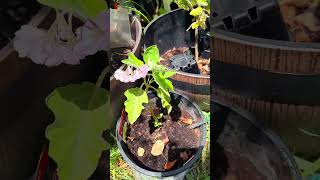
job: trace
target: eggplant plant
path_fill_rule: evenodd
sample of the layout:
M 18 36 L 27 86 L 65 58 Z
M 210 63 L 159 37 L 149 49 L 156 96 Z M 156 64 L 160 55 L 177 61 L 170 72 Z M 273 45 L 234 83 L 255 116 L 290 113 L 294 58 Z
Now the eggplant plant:
M 141 86 L 133 88 L 126 90 L 124 94 L 127 98 L 125 102 L 124 101 L 125 110 L 128 114 L 128 120 L 130 124 L 134 124 L 141 114 L 145 104 L 149 102 L 147 94 L 149 90 L 156 92 L 160 100 L 161 98 L 162 107 L 166 109 L 168 114 L 171 112 L 172 108 L 170 101 L 171 101 L 169 91 L 175 91 L 171 81 L 168 78 L 176 74 L 176 72 L 168 69 L 164 66 L 160 64 L 160 56 L 159 51 L 156 45 L 152 45 L 146 49 L 143 55 L 143 61 L 138 59 L 133 53 L 129 53 L 128 59 L 122 60 L 122 63 L 126 64 L 127 66 L 125 70 L 118 69 L 115 73 L 114 77 L 118 80 L 125 83 L 134 82 L 139 79 L 143 78 L 143 82 Z M 149 108 L 150 113 L 154 121 L 154 126 L 158 128 L 162 124 L 158 121 L 162 118 L 163 114 L 155 114 L 151 108 Z M 153 83 L 157 83 L 158 87 L 153 86 Z
M 109 104 L 110 98 L 109 91 L 101 87 L 104 79 L 109 71 L 109 67 L 105 67 L 96 84 L 89 82 L 83 82 L 80 84 L 70 84 L 64 87 L 57 87 L 46 99 L 46 104 L 54 114 L 56 120 L 46 128 L 46 136 L 50 142 L 49 147 L 49 156 L 57 163 L 58 167 L 57 172 L 60 180 L 72 180 L 70 179 L 84 180 L 88 179 L 96 169 L 101 153 L 108 148 L 108 144 L 102 137 L 103 131 L 111 127 L 107 117 L 111 115 Z M 54 8 L 56 12 L 56 17 L 49 30 L 42 29 L 28 25 L 24 25 L 16 32 L 16 36 L 14 40 L 14 46 L 20 57 L 27 57 L 37 64 L 41 64 L 50 67 L 57 66 L 63 63 L 68 64 L 79 64 L 82 59 L 99 51 L 107 51 L 108 47 L 109 17 L 107 10 L 108 9 L 106 1 L 102 0 L 37 0 L 42 4 Z M 74 34 L 72 27 L 72 21 L 75 15 L 85 23 L 77 29 Z

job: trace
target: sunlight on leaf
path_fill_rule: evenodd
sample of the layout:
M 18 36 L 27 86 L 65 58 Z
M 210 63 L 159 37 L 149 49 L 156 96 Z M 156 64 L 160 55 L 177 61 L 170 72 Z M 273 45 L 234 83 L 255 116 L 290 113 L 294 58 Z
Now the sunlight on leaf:
M 105 0 L 38 0 L 38 2 L 44 5 L 50 6 L 50 7 L 59 9 L 64 10 L 68 10 L 70 9 L 78 13 L 84 17 L 94 18 L 95 17 L 104 11 L 106 11 L 108 7 L 107 8 L 107 4 Z
M 128 59 L 122 60 L 122 63 L 132 66 L 136 68 L 137 68 L 141 67 L 144 63 L 140 60 L 131 52 L 128 54 Z
M 131 124 L 132 124 L 137 120 L 141 113 L 144 108 L 143 103 L 148 103 L 148 97 L 146 92 L 138 88 L 131 88 L 133 89 L 126 90 L 125 93 L 124 93 L 127 99 L 124 104 L 125 106 L 125 110 L 128 114 L 128 119 L 130 123 Z
M 92 175 L 97 166 L 102 151 L 107 149 L 109 145 L 103 140 L 102 135 L 103 131 L 110 128 L 111 113 L 108 112 L 109 96 L 108 92 L 104 89 L 100 88 L 97 91 L 97 85 L 86 82 L 81 84 L 73 84 L 63 87 L 57 88 L 47 99 L 47 106 L 53 111 L 55 118 L 55 122 L 49 126 L 46 131 L 46 136 L 50 142 L 49 149 L 49 155 L 58 165 L 59 180 L 71 180 L 69 179 L 85 180 Z M 91 99 L 93 92 L 96 92 L 97 97 L 93 103 Z M 91 108 L 88 108 L 90 101 L 92 104 Z

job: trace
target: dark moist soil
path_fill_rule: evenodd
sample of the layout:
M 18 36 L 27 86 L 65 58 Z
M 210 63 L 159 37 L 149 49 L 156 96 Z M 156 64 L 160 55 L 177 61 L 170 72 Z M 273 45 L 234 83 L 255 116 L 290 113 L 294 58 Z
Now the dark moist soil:
M 1 1 L 0 10 L 0 21 L 1 25 L 0 38 L 0 48 L 2 48 L 13 38 L 16 31 L 20 29 L 21 25 L 27 24 L 31 19 L 34 15 L 36 15 L 41 7 L 41 5 L 35 0 L 9 0 L 7 1 Z
M 162 123 L 162 127 L 157 129 L 153 127 L 153 121 L 150 114 L 147 110 L 143 110 L 142 114 L 136 122 L 132 126 L 128 127 L 127 136 L 126 140 L 128 147 L 132 153 L 142 165 L 148 169 L 156 171 L 165 171 L 164 167 L 167 161 L 170 162 L 177 160 L 173 167 L 170 170 L 176 169 L 183 166 L 189 159 L 191 159 L 198 149 L 200 136 L 200 129 L 189 129 L 186 124 L 182 123 L 179 119 L 184 118 L 191 118 L 187 111 L 174 107 L 170 115 L 164 115 L 163 119 L 165 119 Z M 157 156 L 153 156 L 151 153 L 152 146 L 156 140 L 164 140 L 167 136 L 169 139 L 169 143 L 166 144 L 162 155 Z M 140 157 L 136 154 L 139 147 L 143 148 L 145 151 L 144 155 Z M 155 114 L 159 113 L 159 109 L 155 108 L 154 109 Z
M 113 75 L 115 71 L 122 66 L 122 62 L 121 62 L 122 60 L 127 58 L 128 51 L 129 53 L 131 49 L 129 48 L 113 48 L 115 49 L 111 49 L 111 58 L 112 68 L 111 72 Z
M 200 30 L 199 33 L 198 50 L 199 48 L 199 62 L 198 66 L 197 64 L 194 57 L 194 51 L 195 51 L 194 47 L 175 47 L 171 49 L 170 49 L 161 56 L 163 60 L 160 63 L 164 65 L 175 70 L 189 73 L 206 75 L 210 74 L 210 36 L 208 36 L 209 30 Z

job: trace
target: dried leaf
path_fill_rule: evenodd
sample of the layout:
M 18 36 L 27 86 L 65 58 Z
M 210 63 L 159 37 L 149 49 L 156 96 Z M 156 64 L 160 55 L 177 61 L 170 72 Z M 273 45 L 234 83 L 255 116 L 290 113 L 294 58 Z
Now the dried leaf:
M 304 13 L 297 16 L 296 18 L 298 23 L 302 24 L 303 25 L 309 29 L 309 30 L 314 32 L 319 31 L 320 31 L 320 27 L 318 23 L 317 19 L 312 12 L 307 12 L 309 13 Z
M 164 142 L 162 140 L 158 140 L 154 143 L 156 144 L 153 144 L 151 151 L 151 153 L 153 156 L 157 156 L 161 155 L 164 149 Z
M 175 161 L 167 162 L 166 163 L 164 167 L 165 170 L 170 170 L 175 164 L 177 160 L 173 160 Z
M 296 14 L 297 12 L 295 7 L 291 6 L 281 6 L 281 13 L 286 24 L 291 27 L 295 26 L 295 22 Z
M 189 118 L 187 118 L 181 117 L 180 119 L 182 123 L 184 123 L 190 125 L 193 123 L 193 120 Z
M 143 148 L 139 147 L 137 153 L 138 151 L 138 156 L 140 156 L 140 157 L 144 155 L 145 151 Z
M 295 41 L 298 42 L 312 42 L 311 38 L 309 36 L 305 31 L 301 29 L 297 29 L 294 33 Z
M 128 136 L 127 139 L 130 139 L 128 140 L 133 141 L 134 139 L 134 137 L 132 137 Z

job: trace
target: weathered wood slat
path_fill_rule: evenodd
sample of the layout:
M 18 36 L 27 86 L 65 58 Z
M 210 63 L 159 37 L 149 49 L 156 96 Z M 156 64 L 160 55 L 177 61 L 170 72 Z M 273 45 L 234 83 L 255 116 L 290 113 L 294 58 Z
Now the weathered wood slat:
M 313 74 L 320 73 L 320 49 L 315 49 L 287 47 L 284 42 L 283 47 L 275 45 L 269 45 L 263 46 L 256 43 L 251 43 L 250 40 L 246 41 L 236 40 L 232 38 L 226 39 L 225 36 L 219 34 L 214 36 L 213 44 L 212 42 L 215 58 L 228 63 L 244 65 L 250 67 L 259 69 L 266 70 L 273 72 L 287 73 L 300 74 Z

